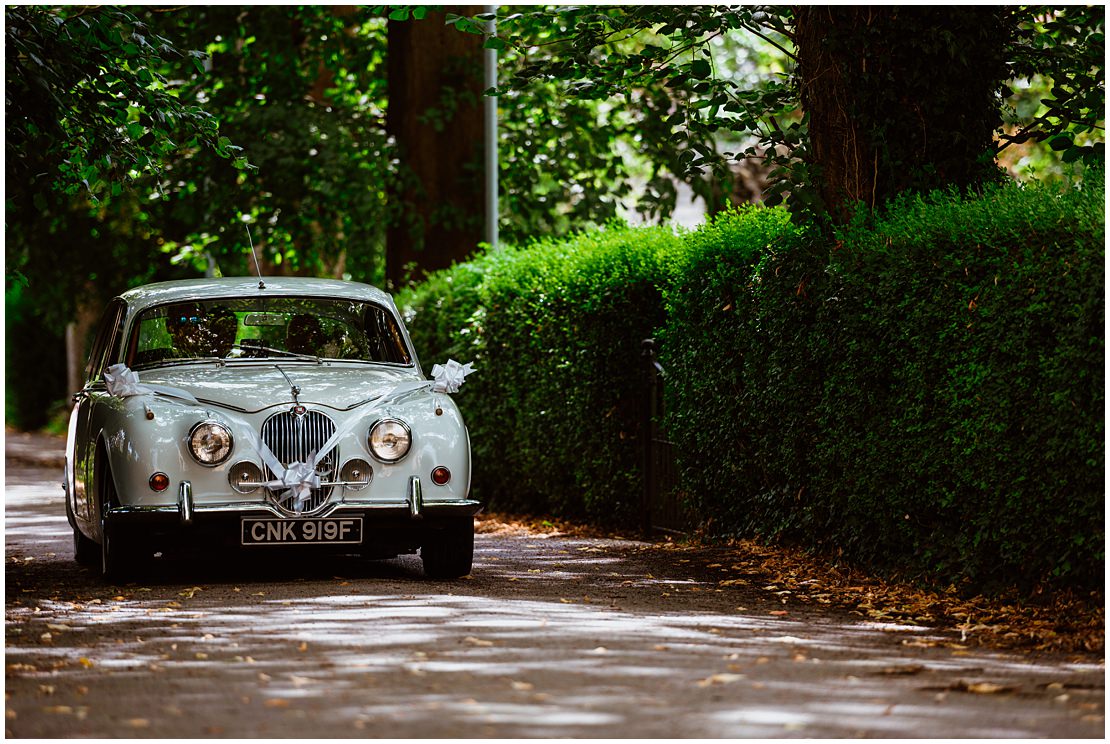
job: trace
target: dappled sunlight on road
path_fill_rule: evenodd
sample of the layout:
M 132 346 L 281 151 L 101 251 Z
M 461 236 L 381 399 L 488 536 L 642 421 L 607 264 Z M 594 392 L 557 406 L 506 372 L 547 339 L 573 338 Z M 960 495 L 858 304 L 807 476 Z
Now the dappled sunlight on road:
M 673 701 L 687 698 L 691 713 L 675 712 L 692 736 L 768 735 L 806 729 L 818 721 L 825 734 L 850 735 L 865 728 L 894 736 L 922 735 L 924 724 L 974 736 L 1002 735 L 994 721 L 981 728 L 974 710 L 946 705 L 947 694 L 921 690 L 931 684 L 942 689 L 950 676 L 1006 683 L 1011 673 L 1048 675 L 1062 670 L 985 653 L 915 660 L 915 672 L 882 630 L 829 622 L 818 627 L 796 620 L 682 613 L 644 614 L 549 600 L 502 599 L 423 592 L 411 594 L 345 593 L 290 599 L 250 598 L 250 587 L 242 587 L 245 605 L 207 601 L 203 588 L 188 599 L 107 601 L 74 613 L 70 603 L 40 603 L 39 621 L 31 608 L 11 609 L 8 622 L 21 623 L 31 638 L 43 632 L 66 635 L 68 648 L 9 648 L 8 663 L 18 663 L 26 656 L 90 659 L 91 669 L 66 672 L 88 685 L 103 681 L 104 675 L 139 674 L 189 687 L 192 676 L 219 671 L 221 686 L 189 690 L 192 705 L 215 705 L 228 685 L 312 711 L 316 701 L 331 708 L 331 724 L 345 717 L 351 726 L 402 713 L 413 694 L 438 718 L 495 725 L 498 733 L 546 736 L 586 735 L 595 726 L 623 725 L 655 715 L 640 709 L 646 701 L 635 680 L 652 679 L 653 696 Z M 491 684 L 514 701 L 489 699 Z M 312 662 L 297 661 L 311 648 Z M 106 645 L 101 636 L 120 639 Z M 790 700 L 787 710 L 775 705 Z
M 17 735 L 326 736 L 514 737 L 985 736 L 1054 736 L 1060 720 L 1080 725 L 1082 715 L 1101 717 L 1101 666 L 966 648 L 952 636 L 924 627 L 879 623 L 843 614 L 783 613 L 781 598 L 721 584 L 628 541 L 579 538 L 534 539 L 479 534 L 473 577 L 457 582 L 424 581 L 414 555 L 377 563 L 339 556 L 306 563 L 300 560 L 164 561 L 158 573 L 126 586 L 109 586 L 68 562 L 69 529 L 63 513 L 17 494 L 8 500 L 8 685 L 15 722 L 36 721 Z M 145 722 L 131 733 L 107 702 L 123 694 Z M 18 588 L 38 575 L 64 577 L 67 589 L 47 595 Z M 213 730 L 196 711 L 240 722 Z M 34 560 L 11 551 L 45 544 Z M 1102 725 L 1093 719 L 1086 729 L 1096 735 Z

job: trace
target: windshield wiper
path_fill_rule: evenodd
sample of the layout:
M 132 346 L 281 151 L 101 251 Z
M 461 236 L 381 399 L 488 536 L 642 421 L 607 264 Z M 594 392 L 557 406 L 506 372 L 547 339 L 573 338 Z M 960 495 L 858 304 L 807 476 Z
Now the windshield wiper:
M 157 367 L 187 364 L 196 364 L 200 363 L 207 364 L 214 363 L 217 365 L 223 365 L 225 360 L 219 357 L 167 357 L 135 365 L 131 369 L 139 370 Z
M 242 351 L 247 352 L 258 350 L 304 360 L 312 361 L 318 364 L 322 364 L 321 358 L 315 355 L 303 354 L 261 345 L 248 344 L 248 345 L 234 344 L 232 348 L 236 348 Z M 264 357 L 241 356 L 234 359 L 257 359 Z

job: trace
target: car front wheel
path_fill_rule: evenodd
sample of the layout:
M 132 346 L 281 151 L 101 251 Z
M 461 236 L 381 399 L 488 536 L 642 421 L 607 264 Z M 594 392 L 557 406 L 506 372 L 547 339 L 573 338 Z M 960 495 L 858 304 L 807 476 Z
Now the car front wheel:
M 96 564 L 98 556 L 98 547 L 95 542 L 85 536 L 80 531 L 78 527 L 73 526 L 73 535 L 74 558 L 77 563 L 88 566 Z
M 110 581 L 118 581 L 128 577 L 134 573 L 137 555 L 134 549 L 133 536 L 127 534 L 111 516 L 108 510 L 116 501 L 114 483 L 110 473 L 105 469 L 102 476 L 100 493 L 102 498 L 101 511 L 101 535 L 100 552 L 101 574 L 104 579 Z
M 421 557 L 425 575 L 434 579 L 452 579 L 461 577 L 470 573 L 473 561 L 474 537 L 473 519 L 468 518 L 450 523 L 446 528 L 430 533 L 421 548 Z
M 106 519 L 102 519 L 100 554 L 101 560 L 101 574 L 107 580 L 119 580 L 126 577 L 133 567 L 133 554 L 128 548 L 128 542 L 119 529 Z

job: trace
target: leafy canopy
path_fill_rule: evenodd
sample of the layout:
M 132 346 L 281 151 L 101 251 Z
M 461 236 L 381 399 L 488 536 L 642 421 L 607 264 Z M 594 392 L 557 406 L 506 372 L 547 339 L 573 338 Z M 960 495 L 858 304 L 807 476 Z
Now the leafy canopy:
M 571 100 L 605 102 L 629 115 L 625 131 L 634 129 L 641 153 L 658 153 L 668 148 L 678 156 L 666 166 L 685 180 L 694 181 L 707 173 L 725 184 L 744 161 L 765 162 L 773 182 L 764 199 L 769 204 L 786 198 L 795 209 L 812 200 L 806 198 L 813 162 L 800 92 L 807 79 L 795 65 L 795 18 L 786 6 L 619 6 L 552 8 L 452 18 L 459 29 L 484 34 L 486 21 L 496 19 L 498 36 L 487 38 L 486 46 L 514 55 L 521 61 L 496 92 L 501 95 L 524 95 L 530 88 L 555 86 Z M 1020 80 L 1036 75 L 1053 80 L 1041 109 L 1023 115 L 1011 108 L 1011 126 L 997 133 L 997 150 L 983 155 L 992 159 L 1011 143 L 1038 142 L 1062 153 L 1064 161 L 1102 162 L 1103 154 L 1104 69 L 1104 8 L 1019 6 L 1008 9 L 1015 29 L 1004 50 L 1011 79 Z M 788 61 L 785 69 L 753 81 L 732 74 L 722 41 L 739 33 L 762 40 Z M 906 19 L 905 33 L 914 34 L 912 20 Z M 891 90 L 892 106 L 903 92 Z

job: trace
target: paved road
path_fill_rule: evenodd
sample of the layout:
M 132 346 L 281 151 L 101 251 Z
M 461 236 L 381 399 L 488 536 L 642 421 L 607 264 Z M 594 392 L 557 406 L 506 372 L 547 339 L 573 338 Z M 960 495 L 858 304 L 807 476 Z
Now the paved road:
M 172 563 L 137 584 L 111 586 L 70 560 L 70 538 L 56 472 L 9 463 L 6 486 L 6 732 L 9 737 L 336 737 L 1102 737 L 1105 673 L 1100 663 L 962 649 L 956 637 L 922 628 L 880 625 L 851 614 L 821 614 L 694 556 L 630 541 L 546 536 L 511 530 L 479 534 L 473 577 L 451 583 L 424 580 L 414 556 L 379 563 L 340 557 L 317 562 L 210 559 Z

